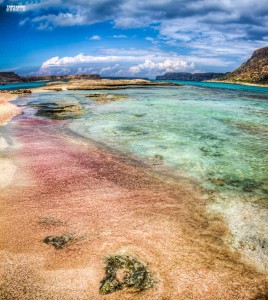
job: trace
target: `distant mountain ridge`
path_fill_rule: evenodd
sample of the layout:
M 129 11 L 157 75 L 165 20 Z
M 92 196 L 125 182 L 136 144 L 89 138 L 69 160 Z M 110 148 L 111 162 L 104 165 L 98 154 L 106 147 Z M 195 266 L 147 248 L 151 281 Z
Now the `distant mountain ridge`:
M 228 74 L 223 78 L 219 79 L 221 80 L 225 80 L 235 82 L 257 83 L 262 84 L 268 84 L 268 47 L 266 47 L 255 50 L 252 55 L 251 58 L 241 65 L 239 68 L 232 72 Z
M 44 81 L 49 80 L 47 81 L 53 80 L 51 81 L 58 80 L 62 80 L 81 79 L 92 79 L 96 80 L 97 79 L 101 79 L 101 76 L 97 74 L 90 74 L 70 75 L 58 75 L 38 76 L 34 76 L 26 77 L 20 76 L 13 72 L 0 72 L 0 84 L 5 84 L 14 83 L 19 82 L 17 83 L 23 82 L 40 81 Z
M 215 73 L 211 72 L 203 73 L 196 73 L 180 72 L 176 73 L 168 72 L 161 76 L 157 76 L 156 79 L 157 80 L 172 80 L 191 81 L 201 81 L 214 79 L 222 77 L 226 75 L 228 73 Z
M 24 81 L 20 76 L 13 72 L 0 72 L 0 84 L 13 83 L 18 82 L 22 82 Z

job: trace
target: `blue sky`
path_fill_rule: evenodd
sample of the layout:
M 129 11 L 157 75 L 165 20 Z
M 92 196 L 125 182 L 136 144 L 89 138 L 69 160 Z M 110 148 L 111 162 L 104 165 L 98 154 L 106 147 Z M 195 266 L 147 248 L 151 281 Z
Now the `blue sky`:
M 249 0 L 108 0 L 58 0 L 6 1 L 0 0 L 0 24 L 1 28 L 0 67 L 1 72 L 11 70 L 23 75 L 40 75 L 80 73 L 98 73 L 104 76 L 141 76 L 153 78 L 166 72 L 202 72 L 206 71 L 223 72 L 232 70 L 248 59 L 252 52 L 257 48 L 268 46 L 268 0 L 257 1 Z M 19 12 L 6 12 L 7 5 L 25 5 L 25 11 Z

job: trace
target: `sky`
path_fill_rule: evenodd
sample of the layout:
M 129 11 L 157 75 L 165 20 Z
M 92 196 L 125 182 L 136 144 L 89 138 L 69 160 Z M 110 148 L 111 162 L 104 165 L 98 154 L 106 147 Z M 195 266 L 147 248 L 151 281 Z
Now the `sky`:
M 0 0 L 0 28 L 1 36 L 0 59 L 0 71 L 13 71 L 20 75 L 55 75 L 97 73 L 103 76 L 153 77 L 169 72 L 223 72 L 232 71 L 249 58 L 255 49 L 268 46 L 268 0 L 132 0 L 56 0 L 8 1 Z M 8 11 L 11 5 L 24 5 L 20 11 Z

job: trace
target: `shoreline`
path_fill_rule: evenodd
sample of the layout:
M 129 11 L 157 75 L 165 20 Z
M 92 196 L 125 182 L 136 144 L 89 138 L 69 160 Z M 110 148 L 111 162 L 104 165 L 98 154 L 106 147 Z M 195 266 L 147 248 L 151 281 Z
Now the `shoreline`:
M 236 82 L 224 80 L 208 80 L 203 82 L 208 82 L 223 83 L 230 84 L 241 85 L 250 86 L 263 87 L 268 88 L 268 84 L 256 84 L 252 83 L 240 82 Z
M 172 299 L 189 299 L 189 295 L 205 299 L 252 299 L 257 292 L 265 293 L 265 276 L 257 273 L 252 268 L 241 263 L 239 253 L 233 253 L 221 240 L 227 230 L 222 220 L 214 214 L 207 214 L 204 209 L 205 205 L 200 189 L 185 181 L 176 183 L 168 182 L 146 171 L 146 167 L 133 164 L 128 158 L 104 149 L 93 142 L 82 140 L 74 134 L 70 136 L 64 128 L 64 121 L 38 120 L 32 117 L 20 115 L 7 124 L 8 129 L 17 128 L 14 138 L 22 146 L 18 149 L 12 149 L 10 156 L 19 159 L 18 169 L 15 175 L 17 179 L 9 186 L 5 187 L 0 203 L 4 205 L 4 216 L 1 225 L 3 235 L 0 239 L 0 273 L 3 265 L 5 269 L 4 278 L 6 292 L 18 295 L 18 285 L 32 295 L 49 295 L 52 300 L 56 290 L 65 299 L 72 299 L 79 292 L 77 299 L 102 299 L 98 292 L 99 283 L 104 274 L 103 258 L 108 255 L 122 253 L 131 254 L 146 262 L 154 274 L 157 282 L 154 288 L 134 295 L 126 290 L 109 295 L 110 299 Z M 45 235 L 56 233 L 63 233 L 70 230 L 81 236 L 88 235 L 86 240 L 62 250 L 55 250 L 41 242 Z M 45 218 L 50 218 L 52 225 L 39 224 Z M 69 291 L 64 291 L 61 287 L 69 281 Z M 20 265 L 24 270 L 19 281 Z M 13 265 L 7 264 L 11 258 Z M 21 239 L 21 246 L 16 242 Z

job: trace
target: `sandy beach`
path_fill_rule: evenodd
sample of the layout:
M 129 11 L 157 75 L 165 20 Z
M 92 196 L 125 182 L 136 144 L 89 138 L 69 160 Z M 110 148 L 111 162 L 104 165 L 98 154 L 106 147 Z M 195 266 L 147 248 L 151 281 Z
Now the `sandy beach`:
M 208 214 L 205 210 L 206 195 L 199 188 L 189 181 L 182 179 L 178 182 L 157 175 L 148 167 L 82 139 L 67 130 L 67 121 L 40 119 L 25 115 L 19 115 L 4 127 L 1 150 L 5 158 L 6 164 L 8 159 L 16 169 L 9 167 L 9 180 L 2 181 L 0 201 L 1 210 L 0 225 L 1 230 L 0 243 L 0 299 L 30 299 L 164 299 L 266 299 L 267 286 L 266 276 L 257 272 L 254 268 L 241 262 L 241 257 L 226 246 L 223 241 L 228 231 L 222 219 L 216 214 Z M 100 294 L 100 283 L 105 276 L 105 258 L 112 255 L 131 256 L 143 263 L 153 278 L 153 286 L 143 291 L 128 288 L 106 295 Z M 68 235 L 73 237 L 72 243 L 62 249 L 55 249 L 52 245 L 44 243 L 45 237 Z M 13 141 L 12 145 L 8 142 L 7 137 Z

